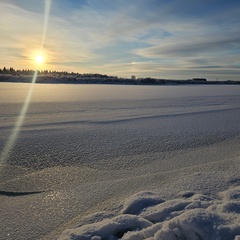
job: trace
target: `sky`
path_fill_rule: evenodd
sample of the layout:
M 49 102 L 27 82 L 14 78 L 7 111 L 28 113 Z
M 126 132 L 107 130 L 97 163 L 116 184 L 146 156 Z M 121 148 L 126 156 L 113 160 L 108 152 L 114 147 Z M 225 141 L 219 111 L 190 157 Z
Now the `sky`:
M 168 79 L 188 79 L 202 77 L 212 80 L 240 80 L 240 0 L 234 0 L 0 0 L 0 68 L 7 67 L 12 67 L 16 69 L 41 69 L 56 70 L 83 73 L 99 73 L 122 77 L 152 77 Z M 40 65 L 35 62 L 35 57 L 40 54 L 44 57 L 44 62 Z

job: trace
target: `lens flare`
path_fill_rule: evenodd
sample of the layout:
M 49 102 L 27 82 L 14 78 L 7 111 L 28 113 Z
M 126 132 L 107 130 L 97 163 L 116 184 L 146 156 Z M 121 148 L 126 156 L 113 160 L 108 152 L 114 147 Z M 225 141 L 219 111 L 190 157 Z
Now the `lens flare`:
M 16 122 L 14 127 L 10 135 L 6 144 L 5 145 L 3 150 L 1 154 L 0 161 L 1 164 L 4 164 L 8 158 L 12 149 L 13 148 L 20 131 L 21 128 L 23 124 L 24 120 L 26 114 L 31 100 L 32 94 L 37 77 L 37 71 L 35 71 L 28 94 L 26 98 Z
M 11 133 L 0 155 L 0 165 L 0 174 L 3 170 L 4 164 L 6 163 L 11 153 L 12 149 L 13 149 L 18 136 L 22 126 L 30 104 L 34 87 L 35 84 L 37 79 L 37 75 L 38 71 L 36 70 L 33 76 L 29 91 L 27 95 L 18 117 Z M 41 51 L 43 50 L 48 24 L 51 6 L 51 0 L 45 0 L 45 11 L 44 18 L 43 31 L 41 43 L 40 47 Z M 43 59 L 42 55 L 38 55 L 35 60 L 38 64 L 42 63 L 44 59 Z
M 51 0 L 45 0 L 45 13 L 44 17 L 43 32 L 42 36 L 41 47 L 40 49 L 42 50 L 44 47 L 45 40 L 48 26 L 49 19 L 51 7 Z

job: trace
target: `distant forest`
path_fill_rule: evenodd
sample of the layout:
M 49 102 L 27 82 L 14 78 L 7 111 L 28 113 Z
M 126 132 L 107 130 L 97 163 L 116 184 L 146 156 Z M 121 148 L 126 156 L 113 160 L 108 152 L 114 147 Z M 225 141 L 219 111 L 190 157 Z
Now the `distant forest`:
M 37 78 L 37 83 L 61 83 L 68 84 L 66 83 L 77 84 L 111 84 L 148 85 L 165 85 L 200 84 L 240 84 L 240 81 L 227 80 L 225 81 L 209 81 L 205 78 L 179 79 L 168 79 L 154 78 L 148 77 L 138 78 L 133 75 L 129 78 L 123 78 L 115 76 L 109 76 L 104 74 L 94 73 L 83 73 L 85 74 L 63 71 L 37 70 L 38 77 Z M 27 83 L 32 81 L 32 77 L 36 71 L 34 70 L 24 69 L 20 70 L 16 70 L 12 67 L 8 68 L 4 67 L 0 71 L 0 82 L 22 82 Z

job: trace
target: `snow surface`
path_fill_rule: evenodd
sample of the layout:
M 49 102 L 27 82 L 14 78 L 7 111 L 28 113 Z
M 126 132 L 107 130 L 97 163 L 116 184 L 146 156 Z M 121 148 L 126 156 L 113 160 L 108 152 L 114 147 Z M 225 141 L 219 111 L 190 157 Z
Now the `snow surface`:
M 140 192 L 126 199 L 122 210 L 122 214 L 112 218 L 108 218 L 95 223 L 85 225 L 72 229 L 65 230 L 59 239 L 62 240 L 112 239 L 139 240 L 145 239 L 170 240 L 182 239 L 189 240 L 197 240 L 202 239 L 206 240 L 221 239 L 240 239 L 240 187 L 236 187 L 219 194 L 222 197 L 215 199 L 208 196 L 191 192 L 182 193 L 178 198 L 172 200 L 164 201 L 157 195 L 150 192 Z
M 71 239 L 75 235 L 80 239 L 89 232 L 87 239 L 110 239 L 115 237 L 129 239 L 153 238 L 158 239 L 174 239 L 175 234 L 180 239 L 239 239 L 239 195 L 240 175 L 239 154 L 240 132 L 240 86 L 136 86 L 54 85 L 35 84 L 32 101 L 15 145 L 7 162 L 1 162 L 0 180 L 0 239 Z M 0 150 L 2 150 L 12 130 L 23 103 L 30 84 L 0 83 Z

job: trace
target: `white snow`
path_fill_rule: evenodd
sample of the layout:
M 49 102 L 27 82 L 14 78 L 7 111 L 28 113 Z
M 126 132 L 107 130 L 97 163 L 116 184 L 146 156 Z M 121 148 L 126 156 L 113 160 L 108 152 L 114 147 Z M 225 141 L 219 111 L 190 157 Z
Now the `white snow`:
M 36 84 L 30 106 L 14 148 L 6 162 L 1 164 L 0 175 L 0 227 L 0 239 L 114 239 L 118 238 L 129 239 L 195 239 L 228 240 L 239 239 L 240 159 L 239 153 L 240 135 L 240 86 L 117 86 Z M 0 150 L 2 150 L 13 128 L 29 86 L 28 84 L 0 83 Z
M 141 239 L 172 240 L 180 239 L 191 240 L 197 240 L 201 239 L 208 240 L 240 239 L 240 187 L 236 187 L 219 194 L 221 197 L 214 199 L 206 195 L 192 193 L 190 197 L 183 197 L 189 195 L 185 194 L 178 198 L 172 200 L 164 201 L 154 193 L 148 192 L 140 192 L 130 197 L 125 200 L 123 209 L 117 217 L 109 218 L 96 223 L 88 224 L 72 229 L 65 230 L 59 240 L 66 240 L 109 239 L 141 240 Z

